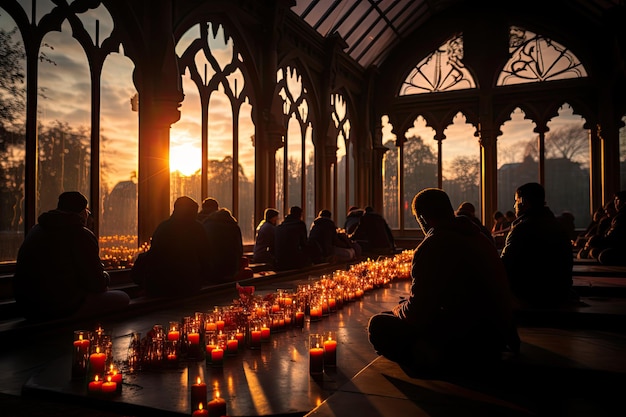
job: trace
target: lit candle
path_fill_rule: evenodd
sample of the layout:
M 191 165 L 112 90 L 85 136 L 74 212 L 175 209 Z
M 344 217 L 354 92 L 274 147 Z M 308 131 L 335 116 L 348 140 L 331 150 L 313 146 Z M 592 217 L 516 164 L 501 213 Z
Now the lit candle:
M 317 305 L 310 307 L 310 317 L 311 321 L 316 321 L 321 320 L 322 316 L 322 310 L 321 306 Z
M 193 411 L 192 416 L 193 417 L 208 417 L 209 415 L 208 410 L 204 409 L 202 403 L 200 403 L 197 410 Z
M 83 339 L 83 334 L 79 335 L 79 339 L 74 341 L 73 344 L 76 349 L 81 353 L 86 353 L 90 345 L 90 340 L 86 339 Z
M 304 323 L 305 313 L 302 311 L 297 311 L 295 314 L 295 325 L 300 328 L 304 327 Z
M 190 332 L 192 333 L 188 333 L 187 337 L 188 341 L 191 345 L 198 345 L 199 343 L 200 337 L 199 333 L 195 332 Z
M 261 328 L 261 340 L 262 342 L 266 342 L 269 341 L 270 337 L 270 328 L 265 324 L 263 324 Z
M 106 394 L 109 394 L 113 393 L 117 391 L 117 383 L 113 381 L 112 380 L 111 376 L 107 376 L 107 381 L 102 384 L 101 388 L 102 392 Z
M 238 346 L 239 344 L 238 340 L 233 337 L 233 338 L 228 340 L 227 343 L 226 350 L 228 354 L 236 354 L 238 350 Z
M 324 349 L 317 344 L 315 346 L 311 347 L 309 351 L 310 355 L 310 374 L 319 374 L 323 373 L 324 359 Z
M 100 379 L 99 381 L 99 375 L 96 375 L 94 381 L 91 381 L 88 386 L 88 391 L 94 393 L 101 392 L 103 383 Z
M 216 322 L 216 327 L 217 331 L 222 331 L 224 330 L 225 322 L 220 317 Z
M 212 340 L 208 342 L 206 346 L 206 350 L 207 358 L 211 359 L 210 358 L 210 355 L 215 348 L 217 347 L 216 343 Z
M 238 347 L 241 348 L 242 348 L 244 342 L 245 336 L 243 332 L 238 329 L 236 333 L 235 334 L 235 338 L 238 342 Z
M 261 331 L 257 329 L 252 329 L 250 332 L 250 348 L 254 349 L 259 348 L 260 348 L 261 344 Z
M 211 351 L 211 362 L 212 366 L 217 367 L 223 366 L 223 363 L 224 351 L 221 347 L 217 346 L 216 348 Z
M 216 332 L 217 330 L 217 325 L 216 323 L 212 321 L 208 321 L 205 326 L 206 333 L 207 332 Z
M 98 345 L 96 348 L 96 352 L 90 355 L 89 364 L 90 362 L 90 372 L 92 375 L 96 374 L 100 375 L 104 375 L 105 371 L 105 367 L 106 355 L 105 353 L 101 353 Z
M 337 341 L 332 339 L 332 336 L 329 336 L 327 340 L 325 340 L 323 344 L 324 352 L 324 367 L 332 367 L 336 366 L 336 353 Z
M 180 337 L 180 332 L 177 330 L 170 330 L 168 333 L 167 337 L 169 341 L 178 341 Z
M 207 388 L 206 384 L 202 382 L 199 376 L 196 383 L 191 386 L 191 402 L 192 406 L 196 406 L 200 409 L 200 405 L 205 406 L 207 402 Z
M 112 365 L 111 363 L 109 372 L 107 376 L 111 381 L 116 383 L 117 385 L 117 392 L 121 392 L 123 381 L 123 377 L 122 373 Z
M 207 407 L 208 411 L 208 417 L 221 417 L 227 415 L 226 402 L 224 399 L 219 396 L 219 392 L 216 392 L 215 398 L 209 402 Z

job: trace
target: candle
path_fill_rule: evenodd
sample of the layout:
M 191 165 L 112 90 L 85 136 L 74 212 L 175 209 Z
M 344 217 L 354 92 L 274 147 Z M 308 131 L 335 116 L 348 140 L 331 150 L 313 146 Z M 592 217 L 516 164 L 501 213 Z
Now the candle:
M 88 391 L 94 393 L 101 392 L 102 387 L 103 383 L 96 374 L 94 381 L 91 381 L 88 386 Z
M 333 340 L 330 335 L 328 339 L 323 342 L 324 356 L 324 367 L 332 367 L 336 366 L 336 353 L 337 341 Z
M 221 318 L 216 321 L 216 327 L 217 331 L 222 331 L 224 330 L 225 322 Z
M 167 339 L 170 341 L 178 341 L 180 337 L 180 332 L 177 330 L 171 330 L 168 332 Z
M 207 407 L 208 411 L 208 417 L 221 417 L 227 415 L 226 404 L 225 400 L 219 396 L 219 392 L 216 392 L 215 398 L 209 402 Z
M 304 319 L 305 315 L 303 311 L 297 311 L 295 314 L 295 325 L 300 328 L 302 328 L 304 325 Z
M 310 355 L 310 374 L 319 374 L 323 373 L 324 359 L 324 352 L 323 348 L 318 345 L 314 345 L 316 346 L 311 347 L 309 351 Z
M 310 307 L 310 320 L 313 321 L 317 321 L 321 320 L 322 316 L 322 310 L 321 306 L 317 305 Z
M 236 354 L 238 350 L 238 346 L 239 344 L 237 339 L 233 338 L 227 341 L 227 348 L 226 350 L 228 354 Z
M 187 337 L 190 344 L 195 345 L 199 344 L 200 337 L 199 333 L 195 332 L 190 332 L 192 333 L 188 333 Z
M 111 376 L 107 376 L 107 381 L 103 383 L 101 387 L 101 391 L 106 394 L 110 394 L 116 392 L 117 390 L 117 383 L 113 381 Z
M 259 348 L 260 348 L 261 344 L 261 331 L 257 329 L 254 329 L 250 331 L 250 348 L 254 349 Z
M 191 402 L 192 406 L 200 408 L 200 405 L 205 406 L 207 402 L 207 388 L 206 384 L 202 382 L 199 376 L 196 383 L 191 386 Z
M 104 375 L 105 371 L 106 354 L 100 352 L 100 348 L 96 346 L 96 352 L 90 355 L 89 363 L 90 365 L 90 373 L 93 375 L 97 374 L 100 375 Z
M 215 322 L 211 321 L 210 321 L 206 323 L 205 328 L 206 332 L 216 332 L 217 330 L 217 325 Z
M 242 332 L 238 329 L 235 335 L 235 339 L 238 341 L 238 347 L 241 348 L 242 348 L 244 341 L 245 336 L 243 332 Z
M 88 363 L 90 342 L 88 339 L 84 339 L 83 332 L 81 331 L 76 331 L 74 335 L 78 334 L 78 339 L 73 341 L 73 346 L 74 346 L 72 358 L 72 378 L 83 378 L 86 376 Z
M 270 328 L 263 324 L 261 328 L 261 341 L 264 342 L 265 342 L 269 341 L 270 337 Z
M 211 351 L 211 362 L 212 366 L 216 367 L 220 367 L 224 365 L 223 364 L 224 350 L 220 347 L 219 346 L 217 347 Z
M 210 415 L 209 414 L 208 410 L 204 409 L 202 403 L 199 403 L 198 408 L 197 410 L 193 411 L 192 416 L 193 417 L 207 417 Z

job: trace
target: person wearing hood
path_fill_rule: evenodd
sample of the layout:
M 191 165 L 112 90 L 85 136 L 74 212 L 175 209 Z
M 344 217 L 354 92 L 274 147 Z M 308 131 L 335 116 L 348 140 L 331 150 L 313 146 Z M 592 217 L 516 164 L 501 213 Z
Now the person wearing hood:
M 378 354 L 398 363 L 410 375 L 454 369 L 469 365 L 483 366 L 499 359 L 503 350 L 519 351 L 519 340 L 513 319 L 513 299 L 506 277 L 504 266 L 495 247 L 466 216 L 456 216 L 446 192 L 436 188 L 428 188 L 417 193 L 412 202 L 412 210 L 425 236 L 414 252 L 411 273 L 412 281 L 409 297 L 403 297 L 392 310 L 376 314 L 370 318 L 368 325 L 369 340 Z
M 30 320 L 44 320 L 69 317 L 90 317 L 121 310 L 127 307 L 130 301 L 129 295 L 122 291 L 108 289 L 110 278 L 100 259 L 98 239 L 86 225 L 90 214 L 86 197 L 77 191 L 69 191 L 60 194 L 56 209 L 45 212 L 38 217 L 38 222 L 28 233 L 18 252 L 16 270 L 13 279 L 13 289 L 18 308 L 23 316 Z
M 325 209 L 320 211 L 316 219 L 314 219 L 309 232 L 309 244 L 317 247 L 317 251 L 320 255 L 319 259 L 313 261 L 320 262 L 347 261 L 355 258 L 355 251 L 349 246 L 349 242 L 345 242 L 340 240 L 336 225 L 332 219 L 332 214 L 329 210 Z
M 570 238 L 546 203 L 544 187 L 538 183 L 527 183 L 516 188 L 514 205 L 516 217 L 506 238 L 501 254 L 513 293 L 522 305 L 537 306 L 552 306 L 578 300 L 572 289 L 573 251 Z
M 196 294 L 202 286 L 208 284 L 209 270 L 208 254 L 209 250 L 209 241 L 201 223 L 197 221 L 198 203 L 193 199 L 187 196 L 182 196 L 176 199 L 171 216 L 158 225 L 152 236 L 150 249 L 139 257 L 133 268 L 133 279 L 148 295 L 164 297 L 180 297 Z
M 242 268 L 243 252 L 242 234 L 237 221 L 227 208 L 220 208 L 208 216 L 202 224 L 208 238 L 209 244 L 207 255 L 209 262 L 209 278 L 211 283 L 219 283 L 232 281 Z

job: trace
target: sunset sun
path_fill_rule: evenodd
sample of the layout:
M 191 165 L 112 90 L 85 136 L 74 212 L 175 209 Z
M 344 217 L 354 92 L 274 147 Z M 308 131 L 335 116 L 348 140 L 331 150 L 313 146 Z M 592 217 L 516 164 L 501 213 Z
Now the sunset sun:
M 170 172 L 174 172 L 178 171 L 181 175 L 190 176 L 196 173 L 201 167 L 201 151 L 200 149 L 189 144 L 184 144 L 182 145 L 175 145 L 170 148 Z

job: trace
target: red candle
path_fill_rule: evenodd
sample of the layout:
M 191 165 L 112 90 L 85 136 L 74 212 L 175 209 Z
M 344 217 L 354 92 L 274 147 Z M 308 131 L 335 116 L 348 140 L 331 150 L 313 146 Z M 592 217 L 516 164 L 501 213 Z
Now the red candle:
M 245 339 L 244 333 L 238 330 L 236 334 L 235 333 L 235 338 L 238 342 L 238 346 L 241 347 L 244 342 L 244 337 Z
M 177 330 L 172 330 L 168 332 L 167 339 L 170 341 L 178 341 L 180 337 L 180 332 Z
M 200 337 L 199 333 L 188 333 L 187 338 L 190 344 L 195 345 L 199 344 L 199 339 L 200 341 L 199 335 Z
M 87 352 L 90 345 L 90 340 L 86 339 L 81 338 L 84 336 L 80 335 L 78 340 L 75 340 L 73 343 L 75 348 L 81 353 L 85 353 Z
M 250 347 L 253 348 L 259 348 L 261 344 L 261 332 L 262 331 L 254 329 L 256 330 L 251 330 L 250 335 Z
M 224 330 L 225 322 L 222 320 L 220 319 L 216 321 L 216 327 L 217 331 L 222 331 Z
M 215 398 L 209 402 L 207 407 L 208 411 L 208 417 L 221 417 L 227 415 L 226 405 L 226 401 L 222 398 L 219 397 L 219 392 L 217 392 Z
M 295 325 L 298 327 L 303 327 L 304 325 L 304 319 L 305 315 L 304 312 L 300 311 L 297 311 L 295 315 Z
M 112 380 L 111 376 L 107 376 L 107 381 L 102 384 L 101 389 L 103 393 L 108 394 L 113 393 L 117 391 L 117 383 L 113 381 Z
M 310 374 L 319 374 L 323 373 L 324 359 L 324 348 L 317 346 L 310 348 L 309 352 L 310 354 Z
M 237 353 L 238 349 L 238 340 L 233 338 L 227 341 L 227 353 L 232 354 L 233 354 Z
M 270 335 L 270 328 L 265 325 L 264 324 L 261 328 L 261 341 L 269 341 Z
M 215 343 L 216 342 L 210 341 L 206 346 L 206 353 L 208 358 L 210 358 L 210 356 L 209 356 L 213 350 L 217 347 Z
M 325 340 L 323 344 L 324 352 L 324 366 L 336 366 L 336 353 L 337 341 L 330 338 Z
M 96 346 L 96 352 L 90 355 L 90 370 L 91 374 L 104 375 L 105 371 L 106 354 L 100 352 L 100 348 Z
M 96 374 L 94 381 L 91 381 L 88 386 L 88 390 L 93 393 L 97 392 L 101 392 L 103 383 Z
M 211 351 L 211 362 L 212 366 L 222 366 L 223 364 L 224 350 L 220 347 L 219 346 L 217 347 Z
M 202 403 L 200 403 L 197 410 L 193 411 L 192 416 L 193 417 L 208 417 L 209 415 L 208 410 L 204 409 Z
M 205 330 L 208 332 L 213 332 L 217 331 L 217 326 L 215 322 L 209 321 L 211 322 L 207 322 L 205 326 Z
M 207 402 L 207 388 L 206 384 L 202 382 L 199 376 L 196 383 L 191 386 L 191 401 L 192 407 L 196 407 L 200 408 L 201 405 L 204 408 Z

